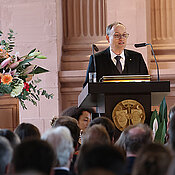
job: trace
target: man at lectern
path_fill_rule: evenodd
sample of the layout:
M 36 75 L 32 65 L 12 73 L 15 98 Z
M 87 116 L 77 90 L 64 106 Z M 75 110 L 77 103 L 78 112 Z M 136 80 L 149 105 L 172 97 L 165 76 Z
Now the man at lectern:
M 84 86 L 89 82 L 89 72 L 95 72 L 94 70 L 96 70 L 96 78 L 98 83 L 103 76 L 120 75 L 147 75 L 148 73 L 147 67 L 141 54 L 137 52 L 130 50 L 125 49 L 129 35 L 126 30 L 126 28 L 122 23 L 118 22 L 115 22 L 107 26 L 106 31 L 106 38 L 109 43 L 109 47 L 105 50 L 101 52 L 96 53 L 95 56 L 95 65 L 93 61 L 93 55 L 91 55 L 85 81 Z M 97 68 L 94 69 L 94 64 Z

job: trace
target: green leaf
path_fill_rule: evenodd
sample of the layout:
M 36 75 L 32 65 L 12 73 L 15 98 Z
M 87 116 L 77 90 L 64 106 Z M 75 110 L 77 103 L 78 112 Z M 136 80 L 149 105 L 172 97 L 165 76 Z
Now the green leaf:
M 48 72 L 50 71 L 46 69 L 39 66 L 37 66 L 37 68 L 33 70 L 30 74 L 38 74 Z
M 11 29 L 8 30 L 12 33 L 13 33 L 15 32 Z
M 33 93 L 31 93 L 31 96 L 35 98 L 37 100 L 38 100 L 37 96 Z
M 5 45 L 6 43 L 6 41 L 5 40 L 1 40 L 1 45 Z
M 166 102 L 165 97 L 164 97 L 161 103 L 159 111 L 159 117 L 161 122 L 165 119 L 166 124 L 167 122 L 167 106 Z M 167 127 L 166 126 L 166 128 L 167 128 Z
M 166 130 L 166 124 L 164 119 L 159 125 L 159 127 L 157 131 L 155 136 L 155 140 L 153 141 L 164 144 L 165 140 Z
M 1 30 L 0 32 L 0 36 L 2 36 L 3 32 Z
M 29 55 L 35 51 L 37 49 L 35 48 L 29 52 L 28 55 Z
M 34 83 L 38 83 L 37 84 L 41 82 L 42 80 L 38 78 L 36 79 L 38 80 L 34 80 Z
M 45 95 L 46 94 L 46 90 L 43 90 L 41 95 Z
M 40 95 L 40 91 L 38 90 L 37 89 L 37 94 Z
M 47 57 L 42 55 L 38 55 L 37 57 L 36 55 L 36 58 L 41 59 L 47 59 Z
M 164 118 L 164 99 L 163 99 L 160 105 L 159 111 L 160 121 L 162 122 Z
M 27 110 L 27 108 L 23 100 L 19 99 L 21 105 L 23 109 L 23 110 Z
M 30 62 L 34 60 L 34 58 L 29 58 L 31 59 L 25 59 L 25 60 L 20 62 L 18 66 L 15 68 L 17 69 L 23 65 Z

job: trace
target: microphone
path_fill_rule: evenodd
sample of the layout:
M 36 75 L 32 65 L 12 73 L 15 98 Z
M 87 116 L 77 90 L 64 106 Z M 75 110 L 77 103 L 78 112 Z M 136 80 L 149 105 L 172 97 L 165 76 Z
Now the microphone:
M 138 44 L 133 45 L 137 48 L 140 47 L 144 47 L 149 44 L 145 43 L 140 43 Z
M 97 53 L 99 51 L 98 47 L 94 44 L 92 44 L 92 48 L 93 58 L 94 68 L 94 72 L 96 72 L 96 67 L 95 58 L 94 49 Z
M 97 53 L 99 51 L 98 47 L 94 44 L 92 44 L 92 48 L 93 62 L 94 68 L 94 72 L 89 72 L 89 82 L 96 82 L 96 67 L 95 58 L 94 49 Z
M 156 57 L 155 56 L 154 50 L 153 49 L 152 44 L 148 43 L 138 43 L 140 44 L 135 44 L 133 45 L 137 48 L 140 47 L 144 47 L 148 45 L 152 46 L 151 47 L 152 53 L 154 57 L 157 69 L 157 81 L 160 81 L 159 76 L 159 69 Z
M 92 46 L 95 51 L 98 52 L 99 51 L 98 47 L 94 44 Z

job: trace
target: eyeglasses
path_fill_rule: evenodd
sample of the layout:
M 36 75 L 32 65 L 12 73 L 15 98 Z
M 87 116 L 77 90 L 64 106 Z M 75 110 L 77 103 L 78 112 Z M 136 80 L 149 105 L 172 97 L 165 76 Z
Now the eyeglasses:
M 117 39 L 124 38 L 125 39 L 129 37 L 129 34 L 127 33 L 123 33 L 125 34 L 120 35 L 122 34 L 116 34 L 112 35 L 115 36 L 113 37 Z

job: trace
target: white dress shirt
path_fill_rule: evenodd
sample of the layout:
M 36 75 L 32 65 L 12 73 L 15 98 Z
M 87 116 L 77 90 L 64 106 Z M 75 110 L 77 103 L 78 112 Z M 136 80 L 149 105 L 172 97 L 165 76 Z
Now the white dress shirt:
M 120 62 L 121 62 L 122 68 L 122 72 L 124 70 L 125 60 L 124 49 L 121 54 L 117 56 L 122 56 L 121 57 Z M 114 64 L 116 65 L 116 59 L 115 58 L 117 55 L 111 50 L 111 47 L 110 50 L 111 58 Z

